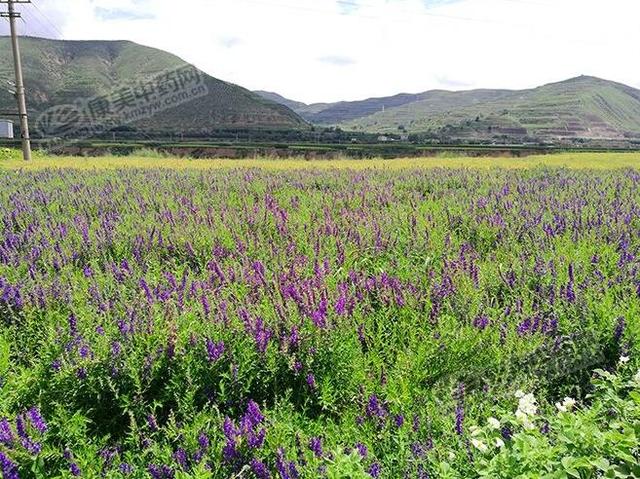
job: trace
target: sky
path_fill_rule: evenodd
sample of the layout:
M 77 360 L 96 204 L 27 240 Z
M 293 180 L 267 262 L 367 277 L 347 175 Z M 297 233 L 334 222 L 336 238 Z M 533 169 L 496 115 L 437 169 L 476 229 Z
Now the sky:
M 259 89 L 277 92 L 289 98 L 309 103 L 353 100 L 433 89 L 464 90 L 476 88 L 528 88 L 585 74 L 617 81 L 640 88 L 640 26 L 640 0 L 423 0 L 33 0 L 33 5 L 20 5 L 25 21 L 20 23 L 21 34 L 61 39 L 130 40 L 174 53 L 213 76 L 255 90 Z M 1 21 L 0 34 L 7 34 L 6 21 Z

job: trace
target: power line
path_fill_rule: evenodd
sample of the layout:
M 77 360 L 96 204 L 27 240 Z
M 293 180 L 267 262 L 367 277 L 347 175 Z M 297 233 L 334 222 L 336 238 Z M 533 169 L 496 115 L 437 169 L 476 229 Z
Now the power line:
M 64 39 L 64 35 L 60 29 L 56 26 L 54 22 L 49 19 L 48 15 L 43 12 L 38 6 L 36 2 L 37 1 L 32 0 L 31 4 L 34 8 L 37 13 L 45 20 L 45 22 L 49 24 L 52 28 L 58 35 L 60 39 Z
M 31 36 L 51 38 L 56 38 L 56 36 L 50 28 L 48 27 L 33 14 L 33 10 L 29 11 L 25 9 L 22 13 L 21 18 L 25 24 L 25 29 L 23 33 L 24 36 Z

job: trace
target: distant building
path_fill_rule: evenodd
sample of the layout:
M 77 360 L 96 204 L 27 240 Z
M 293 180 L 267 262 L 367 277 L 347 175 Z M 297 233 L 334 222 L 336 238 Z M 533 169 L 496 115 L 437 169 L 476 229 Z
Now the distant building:
M 407 142 L 405 141 L 409 141 L 409 134 L 405 133 L 400 135 L 400 141 Z
M 378 142 L 383 143 L 387 142 L 392 141 L 392 138 L 389 137 L 384 135 L 382 135 L 377 138 L 377 140 Z
M 14 139 L 13 123 L 12 121 L 6 120 L 0 120 L 0 138 L 7 139 Z

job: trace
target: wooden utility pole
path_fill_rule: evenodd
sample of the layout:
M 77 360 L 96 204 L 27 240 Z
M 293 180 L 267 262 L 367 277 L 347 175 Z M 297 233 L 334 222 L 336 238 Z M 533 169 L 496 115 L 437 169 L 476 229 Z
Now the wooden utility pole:
M 14 4 L 19 3 L 30 3 L 30 0 L 0 0 L 0 3 L 7 3 L 8 11 L 0 13 L 1 17 L 9 18 L 13 54 L 16 83 L 16 97 L 18 105 L 22 143 L 23 157 L 25 161 L 31 161 L 31 148 L 25 92 L 17 31 L 16 19 L 20 17 L 20 13 L 15 12 Z

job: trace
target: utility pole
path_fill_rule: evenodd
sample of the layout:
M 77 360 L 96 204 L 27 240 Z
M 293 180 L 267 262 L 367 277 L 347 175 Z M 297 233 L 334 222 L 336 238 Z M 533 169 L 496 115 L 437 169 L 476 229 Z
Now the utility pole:
M 23 157 L 25 161 L 31 161 L 31 149 L 27 110 L 26 105 L 25 91 L 22 70 L 22 66 L 17 32 L 16 19 L 21 17 L 20 13 L 15 12 L 14 4 L 19 3 L 30 3 L 30 0 L 0 0 L 0 3 L 7 3 L 8 11 L 0 13 L 0 17 L 5 17 L 9 18 L 13 54 L 16 83 L 16 96 L 18 105 L 22 143 Z

